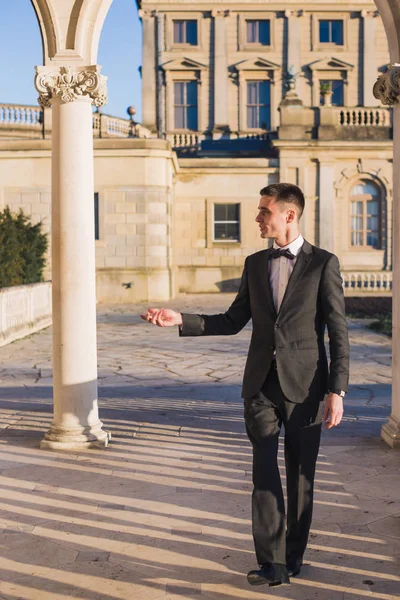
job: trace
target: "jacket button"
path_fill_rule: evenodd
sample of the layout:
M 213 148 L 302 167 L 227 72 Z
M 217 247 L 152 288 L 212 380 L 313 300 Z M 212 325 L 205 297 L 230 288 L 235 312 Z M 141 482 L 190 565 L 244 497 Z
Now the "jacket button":
M 275 324 L 275 328 L 280 328 L 280 324 L 276 323 L 278 324 Z

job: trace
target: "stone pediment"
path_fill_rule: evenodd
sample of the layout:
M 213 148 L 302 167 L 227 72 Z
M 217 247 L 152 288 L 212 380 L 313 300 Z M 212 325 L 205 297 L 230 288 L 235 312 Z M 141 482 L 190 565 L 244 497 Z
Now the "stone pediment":
M 184 57 L 182 58 L 176 59 L 168 61 L 161 66 L 164 71 L 184 71 L 205 70 L 209 68 L 207 66 L 194 60 L 189 58 Z
M 266 59 L 260 57 L 256 57 L 258 58 L 244 60 L 234 65 L 234 69 L 238 71 L 247 70 L 260 70 L 264 71 L 269 70 L 276 70 L 281 68 L 281 66 Z
M 308 68 L 312 71 L 331 71 L 344 70 L 348 71 L 353 69 L 354 65 L 333 57 L 330 57 L 316 61 L 308 65 Z

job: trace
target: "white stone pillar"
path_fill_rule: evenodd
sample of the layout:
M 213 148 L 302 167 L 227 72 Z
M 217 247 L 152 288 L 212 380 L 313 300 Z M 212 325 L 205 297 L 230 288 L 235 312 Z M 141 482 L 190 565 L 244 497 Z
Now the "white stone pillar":
M 334 203 L 335 199 L 334 178 L 334 166 L 332 163 L 320 161 L 319 164 L 319 247 L 334 253 Z
M 378 104 L 373 94 L 373 86 L 376 80 L 377 74 L 376 39 L 376 25 L 377 19 L 375 18 L 378 14 L 377 11 L 368 11 L 362 10 L 361 14 L 363 18 L 363 49 L 362 53 L 363 67 L 363 97 L 362 101 L 364 106 L 375 106 Z
M 211 11 L 214 18 L 214 131 L 223 133 L 229 131 L 228 98 L 228 76 L 227 53 L 227 21 L 226 19 L 229 15 L 229 11 L 224 10 L 220 11 Z
M 394 127 L 393 172 L 393 295 L 392 299 L 393 321 L 392 350 L 392 405 L 391 414 L 387 422 L 382 426 L 381 435 L 383 440 L 392 447 L 400 448 L 400 107 L 398 103 L 400 98 L 400 64 L 391 65 L 387 72 L 379 77 L 373 88 L 374 97 L 381 100 L 385 105 L 394 105 L 393 123 Z
M 142 47 L 142 66 L 141 70 L 142 84 L 142 125 L 154 133 L 157 129 L 156 100 L 156 31 L 155 29 L 156 19 L 152 12 L 139 9 L 138 14 L 142 21 L 143 36 Z
M 36 86 L 40 94 L 39 101 L 43 106 L 52 106 L 53 118 L 52 151 L 52 261 L 54 420 L 40 447 L 45 448 L 77 449 L 96 445 L 106 446 L 109 436 L 103 429 L 98 414 L 97 373 L 94 215 L 93 139 L 92 128 L 92 103 L 100 106 L 106 102 L 105 78 L 99 74 L 99 66 L 86 67 L 37 67 Z
M 289 73 L 296 76 L 294 80 L 294 87 L 292 88 L 300 98 L 301 96 L 300 84 L 298 75 L 301 71 L 301 22 L 299 18 L 303 14 L 302 11 L 285 10 L 285 16 L 287 19 L 287 69 Z

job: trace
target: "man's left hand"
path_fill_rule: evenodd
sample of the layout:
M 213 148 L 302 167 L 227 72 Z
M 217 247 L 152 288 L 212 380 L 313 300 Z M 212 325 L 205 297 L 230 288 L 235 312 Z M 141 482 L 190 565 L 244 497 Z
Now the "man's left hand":
M 339 395 L 332 392 L 328 394 L 325 404 L 323 416 L 323 420 L 325 423 L 325 428 L 329 429 L 336 426 L 341 422 L 343 414 L 343 398 Z

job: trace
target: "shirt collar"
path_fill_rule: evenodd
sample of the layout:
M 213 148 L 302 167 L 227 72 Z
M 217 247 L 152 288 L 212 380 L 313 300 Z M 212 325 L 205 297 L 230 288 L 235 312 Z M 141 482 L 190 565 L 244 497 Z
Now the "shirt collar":
M 296 256 L 297 256 L 304 242 L 304 238 L 300 233 L 299 236 L 289 244 L 283 247 L 277 245 L 275 240 L 272 247 L 274 248 L 289 249 L 295 257 Z

